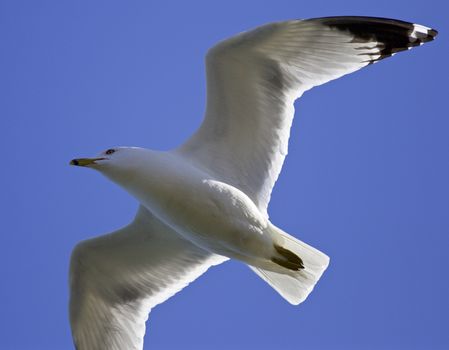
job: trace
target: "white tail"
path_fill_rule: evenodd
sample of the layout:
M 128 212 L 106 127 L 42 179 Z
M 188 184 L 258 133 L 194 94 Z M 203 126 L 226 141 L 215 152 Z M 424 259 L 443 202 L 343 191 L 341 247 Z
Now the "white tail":
M 280 246 L 294 253 L 302 259 L 304 268 L 298 271 L 292 271 L 285 268 L 285 273 L 273 271 L 251 266 L 249 267 L 278 292 L 283 297 L 292 304 L 297 305 L 304 301 L 310 293 L 321 276 L 328 266 L 329 262 L 329 257 L 318 250 L 295 238 L 280 229 L 273 226 L 273 232 L 275 239 Z M 275 270 L 279 271 L 279 266 L 276 266 Z

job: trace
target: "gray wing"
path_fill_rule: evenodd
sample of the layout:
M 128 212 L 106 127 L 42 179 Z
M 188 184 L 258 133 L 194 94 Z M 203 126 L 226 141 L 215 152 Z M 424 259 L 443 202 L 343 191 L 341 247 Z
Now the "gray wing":
M 207 252 L 185 240 L 151 214 L 147 209 L 141 206 L 134 220 L 130 225 L 110 234 L 82 242 L 73 251 L 70 270 L 70 319 L 74 343 L 78 350 L 139 350 L 143 348 L 143 339 L 145 331 L 145 322 L 151 309 L 156 305 L 166 300 L 204 273 L 210 266 L 219 264 L 228 258 Z
M 199 130 L 177 151 L 219 177 L 242 190 L 252 199 L 262 212 L 266 212 L 272 189 L 277 179 L 287 152 L 289 135 L 294 113 L 293 102 L 309 89 L 352 72 L 393 54 L 431 40 L 437 35 L 436 31 L 422 26 L 396 20 L 364 17 L 333 17 L 305 20 L 298 20 L 269 24 L 238 35 L 220 43 L 209 51 L 206 58 L 207 80 L 207 104 L 205 118 Z

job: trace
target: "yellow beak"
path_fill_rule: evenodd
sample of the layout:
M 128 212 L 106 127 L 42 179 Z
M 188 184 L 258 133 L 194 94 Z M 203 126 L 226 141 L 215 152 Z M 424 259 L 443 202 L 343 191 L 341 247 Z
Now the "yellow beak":
M 107 158 L 77 158 L 79 159 L 74 159 L 70 161 L 70 165 L 81 166 L 86 166 L 94 164 L 96 164 L 95 162 L 99 160 L 103 160 Z

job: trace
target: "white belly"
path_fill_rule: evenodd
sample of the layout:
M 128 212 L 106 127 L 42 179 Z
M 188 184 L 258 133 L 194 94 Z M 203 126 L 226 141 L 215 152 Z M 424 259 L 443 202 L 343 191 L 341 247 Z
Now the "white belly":
M 198 245 L 206 249 L 222 255 L 243 260 L 249 261 L 253 258 L 268 258 L 272 255 L 273 246 L 271 236 L 267 230 L 268 221 L 259 211 L 249 197 L 236 188 L 214 179 L 210 175 L 195 168 L 190 164 L 170 155 L 170 157 L 161 160 L 150 169 L 150 173 L 138 180 L 135 184 L 136 189 L 133 194 L 149 209 L 165 222 L 186 238 Z

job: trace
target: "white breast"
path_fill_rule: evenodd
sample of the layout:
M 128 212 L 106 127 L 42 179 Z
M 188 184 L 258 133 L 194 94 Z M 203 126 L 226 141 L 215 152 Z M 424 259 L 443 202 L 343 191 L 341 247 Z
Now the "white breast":
M 264 251 L 265 246 L 271 250 L 271 237 L 264 233 L 269 221 L 258 209 L 249 197 L 241 191 L 214 178 L 214 176 L 196 167 L 190 162 L 185 161 L 182 156 L 159 152 L 153 154 L 148 166 L 137 176 L 126 187 L 138 200 L 168 225 L 194 243 L 204 248 L 223 255 L 230 256 L 233 252 L 249 254 L 252 249 L 259 254 Z

